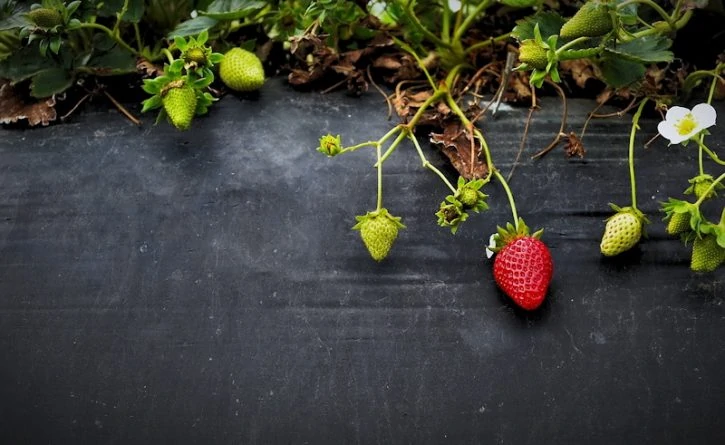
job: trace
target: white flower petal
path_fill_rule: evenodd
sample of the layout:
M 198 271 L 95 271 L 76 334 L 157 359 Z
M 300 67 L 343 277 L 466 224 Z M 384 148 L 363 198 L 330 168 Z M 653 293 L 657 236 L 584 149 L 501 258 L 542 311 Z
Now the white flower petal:
M 669 108 L 667 112 L 665 117 L 666 121 L 673 124 L 675 123 L 690 113 L 690 110 L 686 108 L 678 106 L 674 106 Z
M 708 128 L 716 124 L 716 112 L 715 108 L 710 105 L 706 103 L 702 103 L 695 106 L 692 110 L 692 114 L 701 128 L 700 129 Z
M 490 259 L 494 254 L 494 252 L 489 248 L 492 248 L 496 246 L 496 242 L 495 237 L 496 239 L 496 234 L 492 234 L 489 239 L 489 243 L 486 249 L 486 257 Z
M 661 121 L 658 125 L 658 131 L 662 136 L 670 141 L 670 144 L 676 144 L 684 140 L 674 127 L 673 123 L 666 121 Z

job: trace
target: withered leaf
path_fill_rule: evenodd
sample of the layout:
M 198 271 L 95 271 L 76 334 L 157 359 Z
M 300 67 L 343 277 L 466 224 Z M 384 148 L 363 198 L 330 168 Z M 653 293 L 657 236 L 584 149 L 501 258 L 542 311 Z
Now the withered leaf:
M 570 132 L 567 137 L 568 139 L 566 144 L 564 148 L 567 157 L 571 157 L 576 156 L 580 158 L 584 158 L 586 151 L 580 139 L 574 132 Z
M 431 133 L 431 142 L 440 145 L 443 152 L 448 158 L 453 166 L 459 173 L 463 177 L 469 180 L 483 178 L 487 175 L 488 169 L 485 160 L 480 158 L 481 147 L 461 125 L 458 121 L 446 121 L 443 128 L 443 133 Z
M 163 67 L 155 64 L 142 57 L 139 57 L 136 62 L 136 67 L 139 72 L 143 75 L 147 77 L 154 78 L 159 76 L 163 74 Z
M 594 66 L 590 60 L 586 59 L 577 59 L 573 60 L 566 60 L 560 62 L 561 71 L 570 73 L 577 86 L 585 89 L 587 81 L 593 78 L 596 78 Z
M 4 124 L 17 122 L 21 120 L 26 120 L 30 126 L 35 126 L 40 124 L 46 126 L 57 118 L 57 114 L 54 107 L 56 102 L 54 97 L 39 100 L 35 102 L 27 103 L 19 96 L 8 82 L 0 84 L 0 123 Z

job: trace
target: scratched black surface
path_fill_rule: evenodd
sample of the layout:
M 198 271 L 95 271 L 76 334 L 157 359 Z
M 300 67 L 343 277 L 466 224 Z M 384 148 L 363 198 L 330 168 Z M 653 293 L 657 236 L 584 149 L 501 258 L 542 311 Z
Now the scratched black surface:
M 496 289 L 482 249 L 494 226 L 509 219 L 501 189 L 489 186 L 491 212 L 471 218 L 455 237 L 436 225 L 433 213 L 446 191 L 434 175 L 423 169 L 411 145 L 403 145 L 386 164 L 385 205 L 407 223 L 388 261 L 374 264 L 351 229 L 355 216 L 375 207 L 373 153 L 363 150 L 332 160 L 314 152 L 319 135 L 329 131 L 354 144 L 383 134 L 390 126 L 380 97 L 372 93 L 358 100 L 341 95 L 292 94 L 281 81 L 270 81 L 258 99 L 225 98 L 188 133 L 173 132 L 168 125 L 134 127 L 112 111 L 85 112 L 64 125 L 28 131 L 0 129 L 0 444 L 527 444 L 558 443 L 713 444 L 725 441 L 720 415 L 725 411 L 725 272 L 696 276 L 688 270 L 688 251 L 657 224 L 650 229 L 650 239 L 635 252 L 613 262 L 601 259 L 597 246 L 610 201 L 625 204 L 629 196 L 626 160 L 629 119 L 593 122 L 586 137 L 587 159 L 566 161 L 559 150 L 536 164 L 524 156 L 511 184 L 529 225 L 544 226 L 557 269 L 547 304 L 533 315 L 516 311 Z M 693 168 L 691 152 L 657 142 L 648 150 L 637 149 L 641 207 L 659 222 L 658 202 L 682 190 Z M 497 164 L 507 172 L 517 150 L 526 109 L 506 110 L 485 124 Z M 558 103 L 550 100 L 536 116 L 527 153 L 544 146 L 558 126 Z M 573 101 L 570 122 L 576 130 L 593 104 Z M 425 145 L 429 158 L 452 176 L 441 156 Z M 655 131 L 655 121 L 643 121 L 642 143 Z M 715 128 L 710 147 L 723 150 L 722 131 Z

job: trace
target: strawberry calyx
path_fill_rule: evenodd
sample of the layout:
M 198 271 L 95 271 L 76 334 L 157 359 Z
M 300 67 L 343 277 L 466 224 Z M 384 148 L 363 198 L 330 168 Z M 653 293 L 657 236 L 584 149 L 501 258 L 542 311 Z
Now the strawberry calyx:
M 688 181 L 691 185 L 683 192 L 686 194 L 694 194 L 698 199 L 702 197 L 703 194 L 707 193 L 707 196 L 703 199 L 709 199 L 717 196 L 717 192 L 725 187 L 722 183 L 717 183 L 713 189 L 708 192 L 715 179 L 709 174 L 701 174 L 694 177 Z
M 683 217 L 677 215 L 684 215 L 688 218 L 689 224 L 689 228 L 694 232 L 699 232 L 703 219 L 699 207 L 693 203 L 687 201 L 671 198 L 666 202 L 662 204 L 662 210 L 665 214 L 664 221 L 670 221 Z
M 645 229 L 646 225 L 651 223 L 644 213 L 637 208 L 630 206 L 620 207 L 613 203 L 609 203 L 610 208 L 615 211 L 615 214 L 609 217 L 606 221 L 613 219 L 617 214 L 628 213 L 634 215 L 640 222 L 642 226 L 642 235 L 646 237 L 646 233 Z
M 363 215 L 359 215 L 355 217 L 357 222 L 352 228 L 354 230 L 359 230 L 363 226 L 366 221 L 373 220 L 379 218 L 385 218 L 391 221 L 399 228 L 406 228 L 406 226 L 401 222 L 402 218 L 393 216 L 389 212 L 386 208 L 381 208 L 374 211 L 370 211 Z
M 531 234 L 529 228 L 525 223 L 523 219 L 519 217 L 517 226 L 511 223 L 507 223 L 505 227 L 497 226 L 497 233 L 493 235 L 492 244 L 486 248 L 495 253 L 497 253 L 507 245 L 518 239 L 525 237 L 540 239 L 543 234 L 543 228 Z

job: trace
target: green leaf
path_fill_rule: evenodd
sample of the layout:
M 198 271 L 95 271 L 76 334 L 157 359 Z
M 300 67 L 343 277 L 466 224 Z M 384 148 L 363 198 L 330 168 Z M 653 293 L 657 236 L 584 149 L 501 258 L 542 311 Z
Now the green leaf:
M 249 14 L 266 6 L 268 2 L 255 0 L 216 0 L 211 3 L 206 11 L 200 12 L 205 16 L 220 20 L 236 20 L 248 16 Z
M 609 54 L 605 53 L 598 64 L 605 82 L 610 86 L 616 88 L 624 87 L 642 79 L 646 71 L 646 67 L 641 63 L 631 61 L 625 59 L 614 53 Z
M 144 0 L 129 0 L 127 11 L 122 18 L 123 21 L 135 23 L 139 23 L 144 14 Z M 102 17 L 115 17 L 122 9 L 124 4 L 124 0 L 104 0 L 100 9 L 98 15 Z
M 6 14 L 2 12 L 2 2 L 0 2 L 0 31 L 19 28 L 30 24 L 25 16 L 25 12 L 28 10 L 27 6 L 19 3 L 10 4 L 11 9 Z
M 173 39 L 178 36 L 183 37 L 197 35 L 203 31 L 213 28 L 218 22 L 218 20 L 204 16 L 200 16 L 180 23 L 173 31 L 169 33 L 168 37 Z
M 61 46 L 62 41 L 60 35 L 56 35 L 51 38 L 50 43 L 50 49 L 54 54 L 58 54 Z
M 134 56 L 120 47 L 116 46 L 109 51 L 93 55 L 88 61 L 87 66 L 92 69 L 95 75 L 103 76 L 124 74 L 136 72 L 136 61 Z
M 33 77 L 31 83 L 31 96 L 38 98 L 44 98 L 61 93 L 70 87 L 74 83 L 74 78 L 71 73 L 64 69 L 55 67 L 42 71 Z
M 605 51 L 619 56 L 630 61 L 644 63 L 669 62 L 673 60 L 673 53 L 667 49 L 672 45 L 671 39 L 661 36 L 649 35 L 634 40 L 622 43 L 618 43 L 615 47 L 606 47 Z
M 631 3 L 621 8 L 616 9 L 619 20 L 622 24 L 627 25 L 636 25 L 638 22 L 637 17 L 638 3 Z M 617 5 L 624 2 L 626 0 L 616 0 Z
M 25 80 L 46 69 L 55 67 L 56 63 L 52 60 L 41 56 L 36 45 L 32 46 L 25 46 L 6 59 L 0 62 L 0 78 L 8 78 L 14 83 Z
M 555 12 L 546 12 L 533 15 L 521 20 L 517 21 L 517 24 L 512 31 L 511 35 L 519 41 L 535 38 L 534 30 L 537 24 L 544 40 L 548 39 L 550 36 L 559 34 L 561 28 L 565 22 L 565 19 Z
M 185 51 L 188 49 L 188 45 L 186 41 L 183 37 L 176 35 L 173 40 L 176 46 L 180 51 Z
M 500 4 L 501 3 L 508 6 L 516 8 L 524 8 L 538 6 L 544 1 L 538 0 L 500 0 Z
M 150 110 L 156 109 L 162 106 L 162 99 L 159 95 L 155 95 L 143 101 L 143 106 L 141 111 L 142 113 L 146 112 Z

